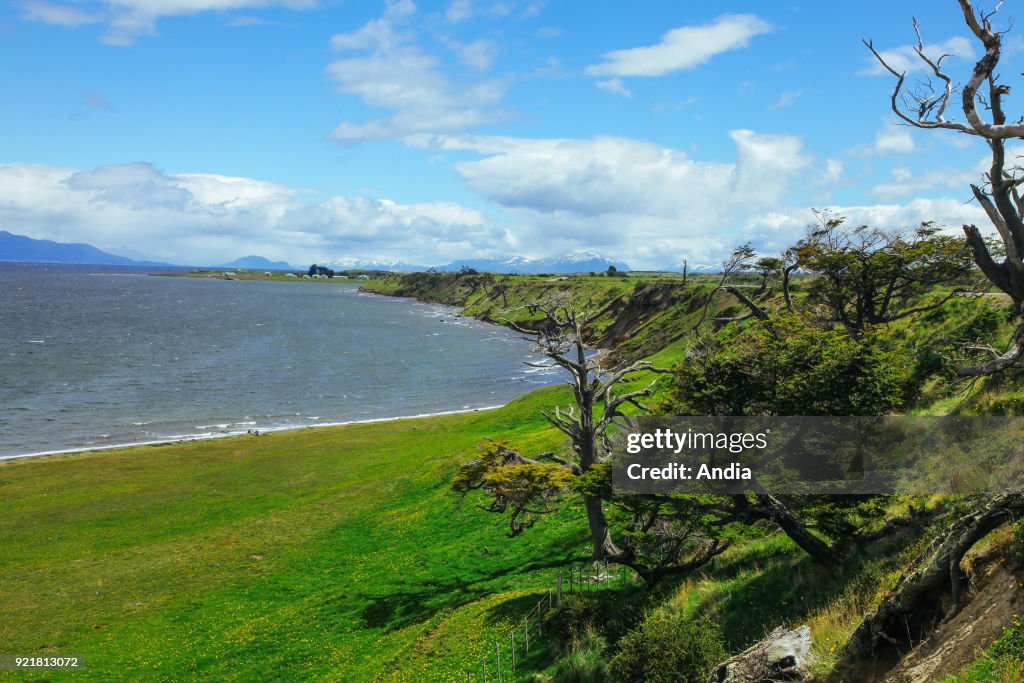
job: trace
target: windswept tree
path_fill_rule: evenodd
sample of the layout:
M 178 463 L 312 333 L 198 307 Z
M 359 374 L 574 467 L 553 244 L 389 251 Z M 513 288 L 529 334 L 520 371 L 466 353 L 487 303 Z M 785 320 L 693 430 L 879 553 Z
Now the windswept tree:
M 649 583 L 669 574 L 685 572 L 702 565 L 725 550 L 726 544 L 706 534 L 705 511 L 684 500 L 659 500 L 637 497 L 615 498 L 611 488 L 609 460 L 611 456 L 610 427 L 628 405 L 645 413 L 649 408 L 640 401 L 654 393 L 657 379 L 636 385 L 639 372 L 668 373 L 646 361 L 636 361 L 605 370 L 587 348 L 584 333 L 593 320 L 569 303 L 555 302 L 532 304 L 511 311 L 528 313 L 530 322 L 508 321 L 511 326 L 533 340 L 533 349 L 548 360 L 530 365 L 542 368 L 562 368 L 568 375 L 575 403 L 543 414 L 550 424 L 567 436 L 571 451 L 567 458 L 550 452 L 529 457 L 500 442 L 485 445 L 479 458 L 463 465 L 452 486 L 459 493 L 482 492 L 486 502 L 480 506 L 489 512 L 510 514 L 510 535 L 517 536 L 554 508 L 555 502 L 568 493 L 581 496 L 590 533 L 593 560 L 615 562 L 632 567 Z M 617 537 L 608 520 L 606 508 L 612 504 L 624 510 L 629 517 Z
M 999 2 L 991 13 L 978 12 L 969 0 L 957 0 L 966 25 L 983 50 L 983 54 L 961 85 L 946 68 L 945 62 L 949 55 L 934 55 L 927 52 L 919 23 L 914 19 L 913 26 L 917 39 L 913 50 L 926 70 L 927 77 L 908 86 L 907 73 L 894 67 L 870 40 L 863 41 L 878 61 L 896 80 L 890 99 L 891 111 L 904 123 L 919 129 L 952 131 L 983 140 L 990 151 L 991 164 L 979 183 L 970 184 L 973 195 L 997 231 L 998 240 L 986 241 L 977 225 L 964 225 L 963 230 L 975 262 L 990 282 L 1011 298 L 1020 322 L 1008 347 L 1002 353 L 993 351 L 990 359 L 977 365 L 956 368 L 959 374 L 965 376 L 990 375 L 1018 365 L 1024 355 L 1024 204 L 1020 189 L 1024 177 L 1021 167 L 1007 157 L 1007 142 L 1024 138 L 1024 119 L 1018 117 L 1010 122 L 1003 102 L 1010 93 L 1010 86 L 1000 82 L 999 65 L 1005 31 L 995 30 L 993 20 L 1003 3 Z M 954 117 L 957 107 L 962 115 L 961 121 Z
M 979 289 L 970 251 L 961 240 L 941 233 L 938 227 L 926 222 L 911 230 L 888 231 L 866 225 L 849 226 L 843 217 L 815 211 L 819 224 L 809 227 L 804 237 L 778 257 L 760 257 L 749 244 L 738 247 L 724 263 L 721 278 L 712 295 L 721 292 L 731 295 L 745 311 L 742 315 L 715 317 L 718 323 L 739 322 L 753 318 L 777 337 L 768 301 L 781 293 L 785 310 L 800 317 L 808 324 L 825 327 L 839 326 L 849 334 L 859 336 L 872 326 L 887 324 L 938 308 L 954 297 L 973 294 Z M 803 275 L 800 298 L 795 293 L 794 272 Z M 709 315 L 705 313 L 697 327 L 703 325 Z M 707 311 L 714 303 L 714 298 L 708 300 Z
M 807 303 L 822 308 L 828 322 L 838 324 L 854 335 L 861 335 L 868 326 L 890 323 L 938 308 L 954 297 L 975 291 L 971 253 L 962 240 L 941 233 L 938 227 L 928 221 L 908 231 L 888 231 L 865 225 L 847 228 L 843 217 L 819 214 L 820 226 L 809 230 L 807 236 L 787 252 L 791 265 L 811 277 L 805 289 Z M 793 301 L 788 278 L 784 284 L 787 305 L 792 311 Z M 936 293 L 939 286 L 945 287 L 944 293 Z

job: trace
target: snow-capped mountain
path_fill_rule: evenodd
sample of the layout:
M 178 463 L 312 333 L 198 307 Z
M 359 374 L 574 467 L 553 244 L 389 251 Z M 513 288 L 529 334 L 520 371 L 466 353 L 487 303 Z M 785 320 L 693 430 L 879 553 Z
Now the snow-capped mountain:
M 473 258 L 456 260 L 446 264 L 433 266 L 434 270 L 445 272 L 457 271 L 466 268 L 489 272 L 530 274 L 551 273 L 605 272 L 610 265 L 621 271 L 632 270 L 629 265 L 621 261 L 608 258 L 594 252 L 578 252 L 556 257 L 549 257 L 535 260 L 517 256 L 502 259 L 490 258 Z M 400 262 L 364 260 L 349 257 L 338 259 L 329 265 L 336 269 L 369 269 L 393 271 L 423 271 L 429 268 Z
M 688 273 L 718 273 L 722 271 L 722 263 L 709 263 L 689 262 L 686 264 Z M 666 267 L 661 270 L 671 272 L 682 272 L 684 263 L 680 262 Z
M 331 262 L 322 264 L 337 270 L 352 269 L 403 272 L 425 271 L 429 268 L 425 266 L 404 263 L 400 261 L 368 260 L 349 257 L 344 257 Z

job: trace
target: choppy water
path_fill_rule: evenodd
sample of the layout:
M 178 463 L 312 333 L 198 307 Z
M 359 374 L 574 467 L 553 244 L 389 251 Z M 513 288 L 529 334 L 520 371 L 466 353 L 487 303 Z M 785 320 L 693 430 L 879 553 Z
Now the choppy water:
M 559 377 L 526 367 L 530 345 L 509 331 L 459 316 L 450 308 L 358 293 L 354 285 L 228 281 L 150 276 L 139 270 L 107 267 L 49 266 L 0 263 L 0 457 L 22 454 L 278 428 L 422 414 L 498 405 Z

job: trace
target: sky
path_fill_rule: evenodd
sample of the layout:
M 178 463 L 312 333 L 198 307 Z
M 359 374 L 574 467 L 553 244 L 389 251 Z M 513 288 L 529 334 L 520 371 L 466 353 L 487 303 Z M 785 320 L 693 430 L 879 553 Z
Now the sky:
M 542 0 L 451 0 L 444 2 L 325 0 L 16 0 L 0 5 L 0 230 L 65 242 L 86 242 L 120 255 L 187 264 L 214 264 L 252 253 L 297 264 L 390 260 L 429 266 L 467 258 L 519 256 L 538 258 L 590 250 L 643 269 L 719 263 L 741 242 L 772 254 L 799 240 L 819 208 L 854 221 L 899 230 L 929 219 L 956 231 L 966 222 L 990 229 L 968 186 L 982 177 L 987 149 L 976 137 L 897 126 L 888 106 L 894 78 L 880 69 L 860 40 L 868 37 L 912 83 L 925 75 L 911 50 L 916 16 L 929 54 L 950 54 L 944 64 L 955 78 L 964 81 L 981 52 L 952 0 L 619 3 Z M 1024 30 L 1005 36 L 1002 70 L 1012 86 L 1024 57 Z M 1007 26 L 1024 5 L 1010 0 L 995 17 L 996 28 Z

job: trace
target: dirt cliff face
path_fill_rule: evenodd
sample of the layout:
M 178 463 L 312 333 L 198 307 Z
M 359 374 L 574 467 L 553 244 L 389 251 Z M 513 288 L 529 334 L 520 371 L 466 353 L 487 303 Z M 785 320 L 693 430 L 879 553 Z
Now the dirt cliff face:
M 510 276 L 481 273 L 415 273 L 393 276 L 395 286 L 391 291 L 393 295 L 461 307 L 465 314 L 490 322 L 501 324 L 506 316 L 527 304 L 555 300 L 568 302 L 594 318 L 587 331 L 587 344 L 610 351 L 609 360 L 637 359 L 657 352 L 688 334 L 698 319 L 710 289 L 706 286 L 683 285 L 681 280 L 560 276 Z M 516 317 L 518 324 L 528 329 L 533 326 L 528 318 Z
M 875 661 L 851 663 L 829 681 L 836 683 L 930 683 L 956 674 L 973 661 L 1000 636 L 1016 615 L 1024 613 L 1024 570 L 1001 549 L 990 549 L 969 559 L 971 588 L 962 610 L 948 622 L 937 626 L 929 635 L 905 652 L 887 651 Z
M 673 283 L 643 283 L 632 291 L 612 301 L 600 314 L 600 318 L 608 321 L 607 326 L 596 332 L 592 344 L 603 348 L 619 350 L 620 354 L 636 358 L 656 352 L 687 334 L 695 321 L 693 318 L 704 304 L 699 289 L 686 287 Z

